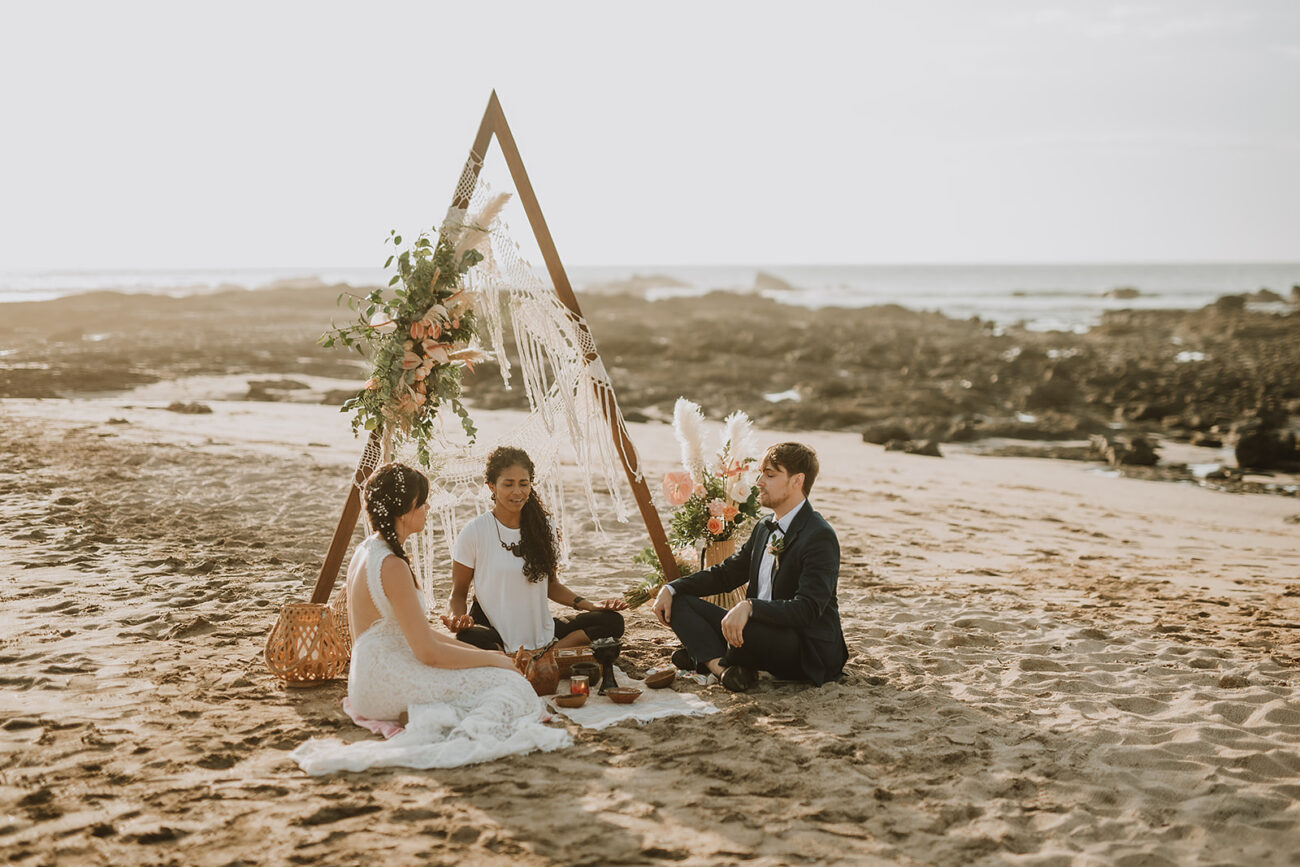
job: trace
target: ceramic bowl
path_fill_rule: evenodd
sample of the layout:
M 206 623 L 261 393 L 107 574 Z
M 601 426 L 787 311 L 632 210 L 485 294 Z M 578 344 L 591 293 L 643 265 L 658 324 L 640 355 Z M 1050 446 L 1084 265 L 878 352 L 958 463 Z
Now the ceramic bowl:
M 564 708 L 574 708 L 581 707 L 588 699 L 588 694 L 566 694 L 556 696 L 551 700 L 558 706 Z
M 677 676 L 676 669 L 670 666 L 663 668 L 653 668 L 647 671 L 644 680 L 645 685 L 652 689 L 658 689 L 666 687 L 672 684 Z
M 633 688 L 622 687 L 607 690 L 605 695 L 614 702 L 620 704 L 629 704 L 636 700 L 641 694 L 641 690 Z

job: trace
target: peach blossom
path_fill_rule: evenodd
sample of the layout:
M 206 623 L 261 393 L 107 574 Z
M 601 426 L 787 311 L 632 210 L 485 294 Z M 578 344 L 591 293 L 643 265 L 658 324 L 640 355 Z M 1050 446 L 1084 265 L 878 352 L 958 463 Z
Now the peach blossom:
M 707 531 L 712 535 L 718 535 L 722 533 L 726 524 L 722 517 L 718 516 L 714 516 L 709 519 L 706 525 Z
M 662 485 L 663 495 L 670 505 L 679 506 L 683 504 L 690 498 L 692 482 L 689 472 L 670 472 L 665 475 Z

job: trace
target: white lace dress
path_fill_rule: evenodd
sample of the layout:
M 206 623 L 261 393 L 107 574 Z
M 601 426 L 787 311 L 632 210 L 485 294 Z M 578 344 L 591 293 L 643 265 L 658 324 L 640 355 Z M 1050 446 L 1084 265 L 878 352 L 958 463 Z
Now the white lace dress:
M 549 727 L 540 721 L 545 707 L 523 676 L 504 669 L 489 667 L 455 670 L 430 667 L 417 660 L 400 629 L 381 584 L 381 564 L 392 552 L 377 534 L 364 540 L 353 559 L 362 557 L 366 585 L 380 617 L 359 636 L 353 646 L 348 681 L 348 695 L 355 714 L 373 719 L 394 720 L 405 710 L 409 718 L 406 730 L 386 741 L 360 741 L 348 745 L 336 739 L 311 739 L 289 754 L 306 772 L 316 775 L 339 771 L 359 771 L 382 765 L 425 769 L 455 767 L 538 750 L 552 750 L 571 745 L 572 739 L 566 730 Z

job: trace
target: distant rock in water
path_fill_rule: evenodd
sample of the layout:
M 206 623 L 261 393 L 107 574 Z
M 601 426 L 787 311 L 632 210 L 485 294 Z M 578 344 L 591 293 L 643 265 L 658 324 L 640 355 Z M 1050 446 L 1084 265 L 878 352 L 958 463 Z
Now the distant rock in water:
M 190 403 L 177 401 L 170 404 L 166 407 L 166 411 L 185 414 L 209 414 L 213 413 L 212 408 L 208 405 L 197 402 Z
M 1286 300 L 1279 294 L 1268 288 L 1264 287 L 1255 292 L 1245 294 L 1245 301 L 1252 303 L 1285 303 Z
M 797 287 L 780 278 L 765 272 L 760 271 L 755 275 L 754 290 L 758 292 L 769 291 L 776 291 L 789 292 L 796 291 Z
M 1127 287 L 1117 287 L 1103 293 L 1102 297 L 1111 299 L 1128 300 L 1142 296 L 1143 294 L 1138 288 L 1125 286 Z
M 636 274 L 627 279 L 586 284 L 582 287 L 584 291 L 598 292 L 642 294 L 651 289 L 678 288 L 691 288 L 691 284 L 671 276 L 655 274 L 647 275 Z
M 1290 296 L 1291 303 L 1300 305 L 1300 284 L 1292 285 Z

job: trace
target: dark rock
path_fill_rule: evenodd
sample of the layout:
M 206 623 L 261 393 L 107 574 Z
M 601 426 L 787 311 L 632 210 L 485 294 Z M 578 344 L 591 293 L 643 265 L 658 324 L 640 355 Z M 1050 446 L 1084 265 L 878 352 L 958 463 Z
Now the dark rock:
M 795 291 L 796 287 L 783 279 L 765 272 L 760 271 L 755 275 L 754 286 L 755 291 L 780 291 L 784 292 Z
M 892 439 L 884 444 L 885 451 L 906 451 L 911 442 L 910 440 Z
M 1221 438 L 1213 434 L 1201 431 L 1194 431 L 1190 438 L 1191 444 L 1210 448 L 1222 448 L 1223 442 Z
M 170 404 L 166 407 L 167 411 L 185 414 L 209 414 L 213 413 L 212 408 L 208 405 L 197 402 L 190 403 L 177 401 Z
M 1102 297 L 1116 299 L 1127 300 L 1136 298 L 1142 295 L 1139 289 L 1132 287 L 1124 286 L 1126 287 L 1117 287 L 1105 292 Z
M 904 449 L 905 453 L 925 456 L 942 457 L 938 443 L 933 440 L 925 440 L 920 442 L 911 442 L 907 443 Z
M 1244 468 L 1256 469 L 1289 470 L 1300 468 L 1300 451 L 1298 451 L 1295 434 L 1289 431 L 1268 430 L 1261 427 L 1240 435 L 1234 450 L 1238 466 Z
M 1279 294 L 1265 287 L 1258 290 L 1245 296 L 1246 300 L 1253 303 L 1284 303 L 1285 299 Z
M 1068 376 L 1064 376 L 1054 371 L 1049 371 L 1045 381 L 1034 387 L 1026 397 L 1024 405 L 1026 410 L 1064 409 L 1074 404 L 1078 396 L 1078 387 Z
M 876 444 L 884 444 L 894 440 L 908 441 L 912 438 L 907 429 L 896 423 L 885 423 L 868 427 L 862 434 L 863 441 Z
M 1094 454 L 1105 461 L 1111 466 L 1154 466 L 1158 461 L 1158 455 L 1153 444 L 1146 437 L 1140 436 L 1107 438 L 1102 435 L 1095 435 L 1090 438 L 1090 446 Z
M 1290 300 L 1292 304 L 1300 304 L 1300 284 L 1291 286 Z
M 321 401 L 321 405 L 336 405 L 340 406 L 358 395 L 358 391 L 350 389 L 333 389 L 326 391 Z
M 1216 313 L 1238 313 L 1243 311 L 1245 307 L 1246 296 L 1242 295 L 1225 295 L 1213 302 L 1211 306 Z

